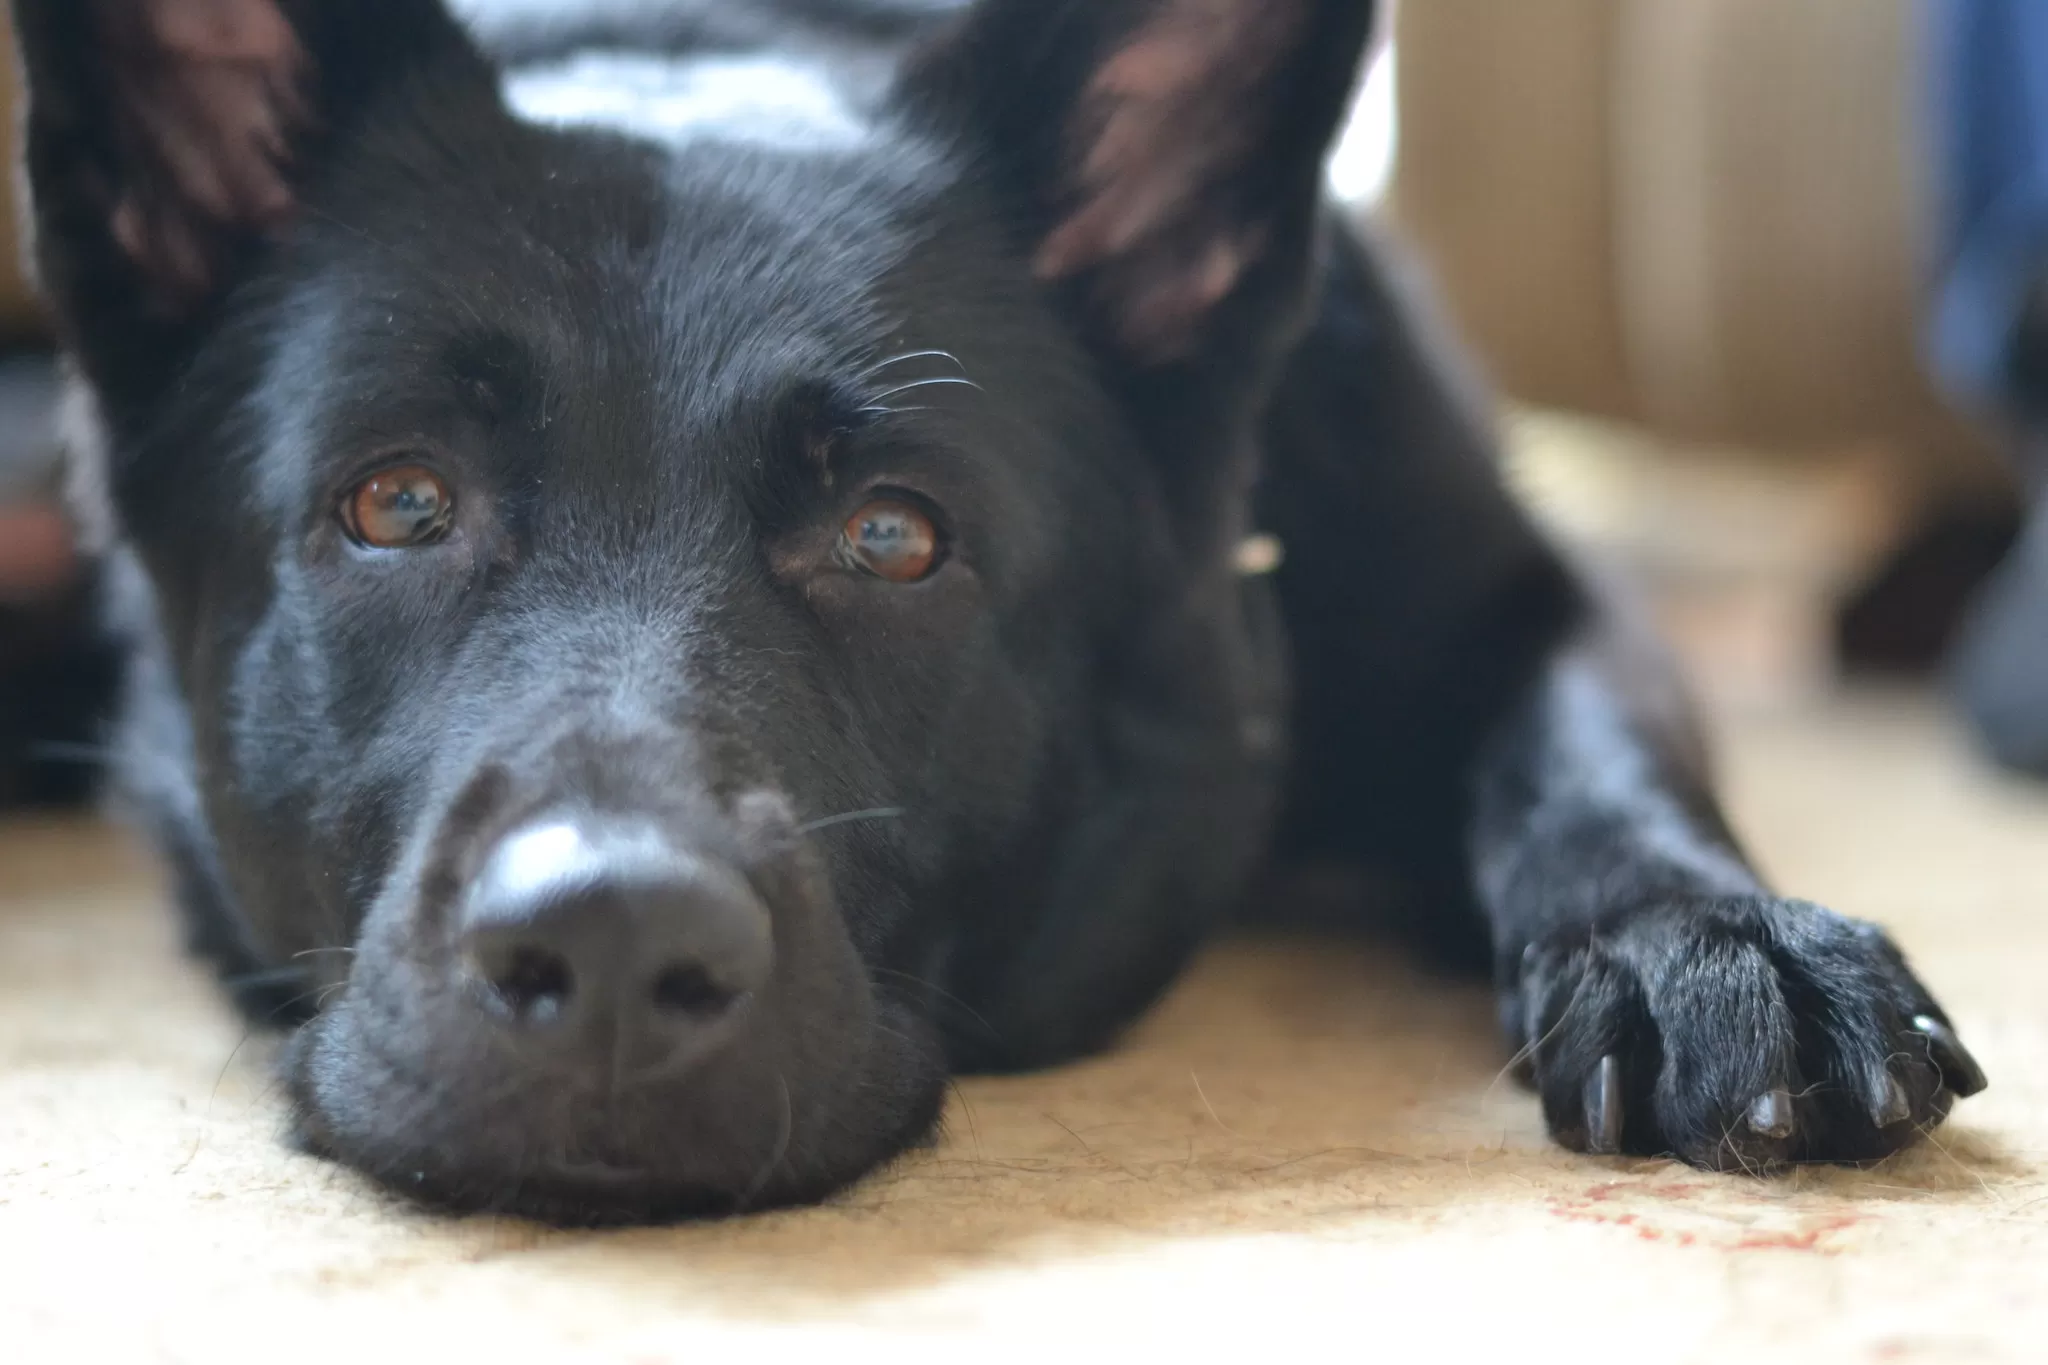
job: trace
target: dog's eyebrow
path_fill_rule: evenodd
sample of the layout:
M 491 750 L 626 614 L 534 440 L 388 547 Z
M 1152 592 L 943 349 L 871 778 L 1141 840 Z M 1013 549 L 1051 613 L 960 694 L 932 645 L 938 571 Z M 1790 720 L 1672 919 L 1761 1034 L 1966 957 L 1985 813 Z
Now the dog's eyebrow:
M 441 363 L 448 377 L 456 383 L 466 402 L 477 408 L 481 416 L 494 419 L 503 416 L 520 403 L 534 381 L 538 369 L 530 350 L 517 339 L 501 331 L 472 332 L 456 337 L 443 348 Z
M 846 383 L 820 379 L 800 383 L 774 403 L 776 439 L 789 449 L 801 452 L 803 467 L 830 487 L 834 474 L 833 464 L 846 436 L 869 420 L 861 411 L 862 390 Z
M 944 349 L 927 348 L 894 352 L 866 365 L 848 377 L 799 385 L 783 410 L 791 415 L 800 433 L 799 443 L 810 468 L 829 488 L 834 480 L 834 462 L 852 433 L 890 419 L 927 410 L 932 405 L 915 401 L 920 395 L 949 387 L 984 391 L 965 371 L 965 366 L 955 354 Z

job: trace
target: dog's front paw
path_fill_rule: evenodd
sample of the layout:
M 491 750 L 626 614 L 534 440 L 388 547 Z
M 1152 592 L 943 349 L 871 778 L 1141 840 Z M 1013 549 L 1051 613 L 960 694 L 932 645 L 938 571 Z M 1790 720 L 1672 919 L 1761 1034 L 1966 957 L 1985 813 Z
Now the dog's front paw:
M 1955 1098 L 1984 1089 L 1985 1077 L 1883 931 L 1809 903 L 1759 897 L 1653 905 L 1605 923 L 1594 933 L 1549 937 L 1528 946 L 1503 1006 L 1533 1071 L 1550 1131 L 1564 1146 L 1597 1153 L 1673 1154 L 1702 1167 L 1760 1171 L 1791 1161 L 1859 1161 L 1884 1157 L 1942 1121 Z

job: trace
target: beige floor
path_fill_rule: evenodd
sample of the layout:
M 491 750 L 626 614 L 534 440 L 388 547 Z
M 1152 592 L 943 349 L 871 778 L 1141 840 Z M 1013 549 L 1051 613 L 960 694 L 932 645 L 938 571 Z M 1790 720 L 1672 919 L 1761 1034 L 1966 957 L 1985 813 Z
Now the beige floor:
M 1811 1171 L 1772 1184 L 1709 1176 L 1663 1163 L 1574 1159 L 1544 1145 L 1530 1099 L 1500 1080 L 1485 995 L 1349 949 L 1266 944 L 1220 951 L 1121 1054 L 1052 1076 L 964 1085 L 942 1146 L 867 1183 L 830 1208 L 678 1230 L 572 1236 L 499 1221 L 441 1222 L 390 1203 L 339 1170 L 284 1152 L 262 1056 L 177 957 L 147 864 L 105 833 L 72 824 L 0 832 L 0 1360 L 683 1361 L 728 1344 L 887 1349 L 898 1358 L 1089 1358 L 1104 1350 L 1408 1361 L 1533 1351 L 1539 1359 L 2048 1360 L 2048 799 L 1976 773 L 1943 721 L 1913 702 L 1865 698 L 1799 720 L 1749 724 L 1731 739 L 1728 765 L 1742 823 L 1787 885 L 1894 925 L 1995 1079 L 1930 1146 L 1873 1172 Z

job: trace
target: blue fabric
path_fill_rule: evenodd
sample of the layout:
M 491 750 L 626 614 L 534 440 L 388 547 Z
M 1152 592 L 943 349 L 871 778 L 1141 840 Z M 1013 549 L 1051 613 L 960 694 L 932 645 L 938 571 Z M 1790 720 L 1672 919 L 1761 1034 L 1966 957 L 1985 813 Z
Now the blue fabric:
M 2004 407 L 2007 353 L 2013 329 L 2031 280 L 2048 266 L 2048 0 L 1925 0 L 1931 33 L 1935 157 L 1942 195 L 1939 224 L 1939 275 L 1928 339 L 1932 363 L 1940 379 L 1965 402 Z

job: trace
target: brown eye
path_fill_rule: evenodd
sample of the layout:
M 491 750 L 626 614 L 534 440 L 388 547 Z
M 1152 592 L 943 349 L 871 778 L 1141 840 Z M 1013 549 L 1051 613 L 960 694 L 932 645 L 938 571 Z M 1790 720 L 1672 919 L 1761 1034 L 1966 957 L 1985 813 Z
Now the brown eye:
M 384 469 L 358 483 L 345 497 L 340 507 L 342 521 L 350 536 L 364 546 L 383 549 L 409 548 L 429 543 L 445 533 L 453 517 L 453 497 L 443 478 L 424 466 L 407 465 Z
M 878 499 L 865 505 L 843 525 L 843 543 L 854 562 L 862 569 L 892 583 L 911 583 L 929 576 L 937 565 L 940 537 L 930 517 L 911 503 L 892 499 Z

